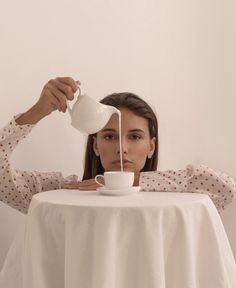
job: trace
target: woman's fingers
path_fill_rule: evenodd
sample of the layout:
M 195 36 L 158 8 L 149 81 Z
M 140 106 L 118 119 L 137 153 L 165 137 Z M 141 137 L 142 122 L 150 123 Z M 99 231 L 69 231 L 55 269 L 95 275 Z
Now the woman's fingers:
M 57 89 L 53 86 L 51 86 L 50 89 L 52 95 L 57 99 L 60 104 L 60 110 L 58 111 L 62 111 L 65 112 L 67 107 L 66 100 L 66 95 L 59 90 Z
M 75 81 L 73 78 L 69 77 L 59 77 L 50 81 L 49 82 L 49 86 L 52 91 L 53 95 L 58 99 L 61 104 L 61 111 L 65 112 L 67 108 L 67 104 L 66 101 L 69 100 L 73 100 L 75 92 L 78 90 L 78 85 L 80 85 L 80 81 L 79 80 Z
M 55 98 L 51 91 L 48 91 L 47 94 L 47 102 L 49 103 L 50 107 L 48 107 L 48 111 L 49 110 L 48 112 L 52 112 L 52 111 L 57 110 L 61 111 L 61 107 L 60 102 L 56 97 Z M 47 106 L 47 104 L 44 105 Z M 46 108 L 45 109 L 46 111 Z
M 44 87 L 41 94 L 40 98 L 36 104 L 36 108 L 39 114 L 44 116 L 49 115 L 52 111 L 57 110 L 65 112 L 67 108 L 67 102 L 66 104 L 67 99 L 72 101 L 74 97 L 74 93 L 78 90 L 78 85 L 80 85 L 80 81 L 75 81 L 73 78 L 69 77 L 57 77 L 59 78 L 49 80 Z
M 87 180 L 86 180 L 79 182 L 80 188 L 86 190 L 87 188 L 87 190 L 91 188 L 91 187 L 95 189 L 99 187 L 101 187 L 101 185 L 100 185 L 93 179 L 89 179 Z
M 65 189 L 80 189 L 78 187 L 78 183 L 67 183 L 63 185 L 62 188 Z
M 90 180 L 85 180 L 80 182 L 64 184 L 63 187 L 65 189 L 76 189 L 84 191 L 95 190 L 99 187 L 102 187 L 96 183 L 94 179 L 88 179 Z
M 74 88 L 74 84 L 73 86 L 69 85 L 66 84 L 57 80 L 55 80 L 55 89 L 56 89 L 61 92 L 61 93 L 65 95 L 66 99 L 71 100 L 75 99 L 74 98 L 74 94 L 78 89 L 78 88 L 77 86 L 75 90 Z
M 79 80 L 75 81 L 73 78 L 69 77 L 57 77 L 55 80 L 59 83 L 60 83 L 64 84 L 63 88 L 61 85 L 61 89 L 65 89 L 66 90 L 62 90 L 66 93 L 67 93 L 66 86 L 71 88 L 74 94 L 78 89 L 78 85 L 80 85 L 81 84 Z
M 47 84 L 47 85 L 49 89 L 53 89 L 59 93 L 59 92 L 64 94 L 67 100 L 73 100 L 74 96 L 74 93 L 78 90 L 78 86 L 77 86 L 75 81 L 71 78 L 70 79 L 69 77 L 70 81 L 64 81 L 68 78 L 58 78 L 54 79 L 51 79 Z M 64 80 L 60 80 L 61 79 L 62 79 Z M 62 82 L 63 81 L 65 82 Z

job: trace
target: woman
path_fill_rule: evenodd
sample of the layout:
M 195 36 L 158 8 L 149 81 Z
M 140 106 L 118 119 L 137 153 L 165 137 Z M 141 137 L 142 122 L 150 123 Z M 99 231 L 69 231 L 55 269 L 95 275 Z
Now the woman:
M 26 214 L 33 194 L 49 190 L 64 188 L 68 189 L 91 190 L 95 189 L 99 186 L 94 180 L 95 175 L 108 171 L 120 170 L 120 162 L 119 139 L 117 115 L 113 115 L 105 127 L 97 133 L 88 137 L 83 181 L 77 182 L 77 177 L 73 175 L 67 178 L 63 178 L 62 174 L 58 172 L 45 173 L 20 171 L 12 168 L 9 161 L 10 155 L 16 146 L 31 130 L 36 123 L 56 110 L 66 112 L 66 101 L 74 99 L 74 94 L 77 90 L 80 82 L 68 77 L 63 77 L 50 80 L 44 87 L 37 103 L 26 112 L 16 117 L 0 131 L 0 200 Z M 154 113 L 147 103 L 132 93 L 120 93 L 107 96 L 101 102 L 105 104 L 115 106 L 121 111 L 122 127 L 122 149 L 124 170 L 136 172 L 134 185 L 140 185 L 142 191 L 162 191 L 206 193 L 210 196 L 219 211 L 227 204 L 231 202 L 236 189 L 234 180 L 223 173 L 216 172 L 205 166 L 187 166 L 185 170 L 174 171 L 170 170 L 162 172 L 156 171 L 158 156 L 158 127 L 156 117 Z

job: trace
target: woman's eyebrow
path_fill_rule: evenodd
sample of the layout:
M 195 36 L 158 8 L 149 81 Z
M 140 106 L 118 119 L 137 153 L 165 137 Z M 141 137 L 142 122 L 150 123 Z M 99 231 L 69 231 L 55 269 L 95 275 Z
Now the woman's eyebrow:
M 146 133 L 141 129 L 130 129 L 129 132 L 135 132 L 142 133 Z
M 105 128 L 100 131 L 102 132 L 117 132 L 117 130 L 112 128 Z
M 116 129 L 112 128 L 105 128 L 100 131 L 102 132 L 118 132 Z M 129 132 L 135 132 L 138 133 L 136 132 L 141 133 L 146 133 L 141 129 L 135 128 L 137 129 L 130 129 Z

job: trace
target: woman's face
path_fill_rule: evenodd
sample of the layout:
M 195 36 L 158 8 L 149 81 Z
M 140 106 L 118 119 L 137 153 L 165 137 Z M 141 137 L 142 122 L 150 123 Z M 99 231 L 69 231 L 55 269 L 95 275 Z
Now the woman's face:
M 148 155 L 153 155 L 155 148 L 155 138 L 150 138 L 148 126 L 148 120 L 142 117 L 136 115 L 131 111 L 125 108 L 120 109 L 121 115 L 121 132 L 123 159 L 123 165 L 124 171 L 130 171 L 139 172 L 144 166 Z M 119 140 L 119 133 L 118 114 L 113 114 L 111 118 L 105 127 L 97 133 L 97 137 L 94 138 L 93 148 L 96 155 L 99 156 L 103 167 L 105 171 L 117 171 L 121 170 Z

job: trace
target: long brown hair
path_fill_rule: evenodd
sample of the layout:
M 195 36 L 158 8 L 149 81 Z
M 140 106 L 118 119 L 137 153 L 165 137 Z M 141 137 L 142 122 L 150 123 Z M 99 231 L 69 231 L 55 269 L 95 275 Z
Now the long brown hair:
M 103 98 L 100 102 L 104 104 L 116 107 L 117 109 L 122 108 L 127 108 L 135 114 L 148 120 L 149 133 L 151 138 L 156 137 L 155 146 L 155 150 L 153 155 L 150 160 L 147 158 L 145 164 L 143 168 L 140 172 L 147 171 L 154 171 L 157 169 L 158 159 L 158 124 L 156 116 L 151 107 L 142 99 L 138 96 L 132 93 L 126 92 L 121 93 L 114 93 Z M 83 180 L 94 178 L 98 174 L 103 174 L 104 170 L 99 157 L 95 155 L 93 148 L 93 141 L 95 134 L 88 135 L 87 144 L 85 155 L 85 166 L 84 171 Z

